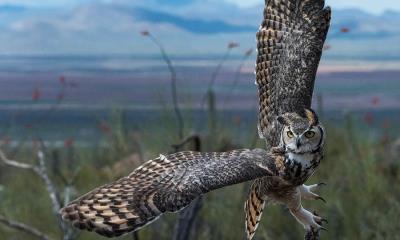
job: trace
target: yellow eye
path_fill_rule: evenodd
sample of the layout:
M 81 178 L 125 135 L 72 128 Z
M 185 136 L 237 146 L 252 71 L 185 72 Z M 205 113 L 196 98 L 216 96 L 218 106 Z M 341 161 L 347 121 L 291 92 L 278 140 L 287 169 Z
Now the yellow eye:
M 315 136 L 315 132 L 311 131 L 307 131 L 305 134 L 306 137 L 309 138 L 313 138 Z
M 289 138 L 293 138 L 294 136 L 293 132 L 291 131 L 287 131 L 287 135 Z

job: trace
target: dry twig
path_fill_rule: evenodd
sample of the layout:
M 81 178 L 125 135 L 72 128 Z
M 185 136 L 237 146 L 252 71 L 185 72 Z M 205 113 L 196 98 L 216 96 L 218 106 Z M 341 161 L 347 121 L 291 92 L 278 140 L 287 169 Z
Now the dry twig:
M 0 223 L 1 223 L 10 228 L 16 229 L 26 233 L 39 239 L 46 240 L 50 240 L 50 237 L 38 230 L 32 227 L 22 223 L 7 219 L 6 217 L 0 214 Z
M 44 146 L 43 142 L 40 142 L 41 149 L 37 150 L 38 165 L 34 165 L 23 163 L 13 160 L 8 159 L 2 150 L 0 150 L 0 159 L 5 165 L 13 167 L 27 170 L 31 170 L 37 174 L 37 176 L 41 178 L 45 185 L 48 194 L 52 204 L 52 211 L 56 218 L 63 233 L 63 239 L 66 240 L 73 239 L 74 232 L 61 218 L 59 211 L 62 205 L 58 196 L 56 188 L 54 184 L 50 178 L 47 172 L 47 167 L 45 161 L 45 155 L 43 151 Z

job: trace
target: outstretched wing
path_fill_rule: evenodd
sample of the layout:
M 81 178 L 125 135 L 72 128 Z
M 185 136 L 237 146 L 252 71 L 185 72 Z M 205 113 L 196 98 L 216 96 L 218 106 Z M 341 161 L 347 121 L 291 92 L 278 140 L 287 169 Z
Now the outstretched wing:
M 212 190 L 265 176 L 274 175 L 278 172 L 275 156 L 269 154 L 264 150 L 258 149 L 252 150 L 245 149 L 219 153 L 181 152 L 165 156 L 161 155 L 157 158 L 149 161 L 137 169 L 129 176 L 96 189 L 74 201 L 60 211 L 64 219 L 71 220 L 76 227 L 96 232 L 102 235 L 110 237 L 118 236 L 138 229 L 152 222 L 165 212 L 176 212 L 187 206 L 193 200 L 199 196 Z
M 313 92 L 315 78 L 322 52 L 323 47 L 329 27 L 330 22 L 331 12 L 329 7 L 324 8 L 324 0 L 266 0 L 266 6 L 264 12 L 264 19 L 257 34 L 257 43 L 258 53 L 256 65 L 256 80 L 259 90 L 260 111 L 259 118 L 259 134 L 261 138 L 266 137 L 268 128 L 274 119 L 279 115 L 286 112 L 302 112 L 304 108 L 310 108 Z

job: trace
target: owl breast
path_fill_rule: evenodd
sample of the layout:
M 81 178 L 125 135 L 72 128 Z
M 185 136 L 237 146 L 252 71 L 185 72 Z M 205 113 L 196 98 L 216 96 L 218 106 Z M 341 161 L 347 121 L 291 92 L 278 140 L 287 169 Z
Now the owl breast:
M 319 152 L 311 153 L 300 154 L 294 153 L 288 153 L 287 157 L 292 163 L 289 168 L 287 178 L 293 185 L 302 185 L 307 179 L 313 175 L 316 169 L 319 165 L 323 155 L 322 151 L 317 151 Z

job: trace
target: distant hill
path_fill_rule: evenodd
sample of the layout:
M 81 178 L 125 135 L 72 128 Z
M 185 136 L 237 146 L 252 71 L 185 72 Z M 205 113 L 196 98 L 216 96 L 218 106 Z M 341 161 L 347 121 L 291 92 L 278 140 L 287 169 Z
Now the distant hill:
M 220 1 L 216 2 L 211 0 L 193 0 L 189 1 L 175 0 L 174 5 L 166 4 L 161 0 L 135 1 L 117 0 L 110 3 L 87 3 L 74 8 L 63 9 L 59 8 L 48 9 L 28 8 L 16 5 L 0 5 L 0 55 L 9 54 L 112 54 L 156 54 L 157 50 L 154 45 L 138 33 L 143 30 L 149 30 L 163 42 L 169 52 L 180 55 L 197 55 L 220 54 L 224 52 L 228 42 L 233 41 L 240 43 L 243 48 L 254 46 L 254 34 L 257 29 L 262 16 L 263 6 L 254 7 L 245 9 L 239 8 L 234 5 Z M 400 60 L 400 12 L 388 11 L 380 15 L 373 15 L 357 9 L 338 10 L 334 9 L 331 29 L 328 42 L 333 48 L 326 54 L 326 58 L 339 59 L 391 59 Z

